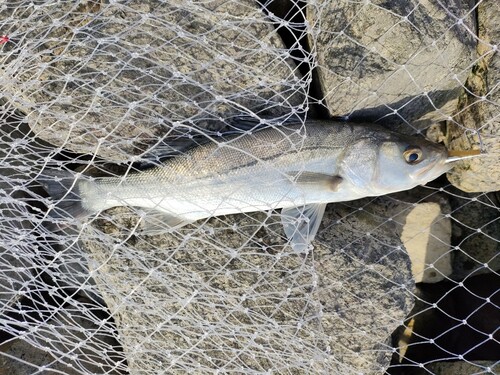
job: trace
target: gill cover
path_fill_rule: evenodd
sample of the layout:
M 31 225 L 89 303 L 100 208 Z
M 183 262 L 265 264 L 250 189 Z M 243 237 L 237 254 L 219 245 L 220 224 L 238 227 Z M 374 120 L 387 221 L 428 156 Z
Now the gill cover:
M 339 173 L 344 179 L 348 179 L 356 190 L 365 191 L 371 191 L 371 183 L 377 173 L 378 148 L 373 138 L 364 138 L 357 141 L 353 144 L 347 147 L 343 154 L 339 167 Z

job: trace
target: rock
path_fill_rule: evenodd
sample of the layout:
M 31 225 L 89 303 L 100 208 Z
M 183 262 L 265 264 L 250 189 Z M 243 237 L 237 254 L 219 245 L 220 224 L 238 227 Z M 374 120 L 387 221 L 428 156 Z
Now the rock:
M 450 182 L 461 190 L 468 192 L 490 192 L 500 190 L 500 166 L 498 162 L 500 158 L 500 119 L 498 115 L 500 108 L 500 89 L 498 83 L 500 79 L 500 55 L 498 50 L 500 43 L 500 3 L 495 0 L 487 0 L 479 3 L 478 8 L 479 38 L 481 42 L 478 44 L 477 51 L 480 57 L 474 66 L 466 82 L 466 90 L 461 96 L 457 112 L 452 121 L 447 121 L 446 139 L 448 148 L 454 150 L 480 150 L 482 141 L 483 157 L 464 161 L 457 166 L 447 175 Z M 476 133 L 480 133 L 481 141 Z
M 0 325 L 0 345 L 3 340 L 2 331 L 7 320 L 7 315 L 13 311 L 24 295 L 33 286 L 34 270 L 37 258 L 36 251 L 36 235 L 33 231 L 34 225 L 34 216 L 24 203 L 26 199 L 25 190 L 30 181 L 26 166 L 32 162 L 33 156 L 29 155 L 23 147 L 23 135 L 10 118 L 0 112 L 0 166 L 0 215 L 2 219 L 0 227 L 0 315 L 3 319 L 3 324 Z
M 31 375 L 39 370 L 39 374 L 57 373 L 73 375 L 93 373 L 97 374 L 126 375 L 126 363 L 112 332 L 106 331 L 105 325 L 96 325 L 101 320 L 94 316 L 92 321 L 92 313 L 83 303 L 75 305 L 80 309 L 70 310 L 60 309 L 52 319 L 44 322 L 34 329 L 32 333 L 27 334 L 0 346 L 0 375 Z
M 437 282 L 449 276 L 452 272 L 451 222 L 450 215 L 451 209 L 447 198 L 444 194 L 429 193 L 428 188 L 418 187 L 411 190 L 375 199 L 376 204 L 368 206 L 367 210 L 373 215 L 379 217 L 384 220 L 383 225 L 390 228 L 391 236 L 397 236 L 410 257 L 412 274 L 415 282 Z
M 425 1 L 418 4 L 410 0 L 377 0 L 352 2 L 348 0 L 329 1 L 319 0 L 308 8 L 308 20 L 311 25 L 321 24 L 321 30 L 314 29 L 310 36 L 310 44 L 315 46 L 317 52 L 319 81 L 324 93 L 324 102 L 332 116 L 343 116 L 355 121 L 375 121 L 383 119 L 383 123 L 393 126 L 400 125 L 400 130 L 411 131 L 429 126 L 433 122 L 445 119 L 455 110 L 458 97 L 468 73 L 468 68 L 475 59 L 475 18 L 472 10 L 476 3 L 471 0 L 449 0 L 437 2 Z
M 80 153 L 89 153 L 114 162 L 130 161 L 131 156 L 141 154 L 162 141 L 174 151 L 194 145 L 188 138 L 204 133 L 213 134 L 227 125 L 218 119 L 244 114 L 257 114 L 261 116 L 288 116 L 308 110 L 303 105 L 308 83 L 300 79 L 279 37 L 256 3 L 249 0 L 234 2 L 219 0 L 195 5 L 191 0 L 175 1 L 169 4 L 159 0 L 136 0 L 126 2 L 65 2 L 56 7 L 47 2 L 33 4 L 29 0 L 11 6 L 6 3 L 0 5 L 0 30 L 12 30 L 9 42 L 4 44 L 0 53 L 0 80 L 5 98 L 27 114 L 29 124 L 37 136 L 54 145 Z
M 500 372 L 500 365 L 498 361 L 474 361 L 473 363 L 469 362 L 461 361 L 455 362 L 440 362 L 432 363 L 426 366 L 429 372 L 436 375 L 445 375 L 449 374 L 458 375 L 468 375 L 472 374 L 487 373 L 494 374 Z
M 185 227 L 171 234 L 144 236 L 138 231 L 131 237 L 129 228 L 136 226 L 137 218 L 124 208 L 116 208 L 106 212 L 107 220 L 103 217 L 93 223 L 108 235 L 91 238 L 87 233 L 81 236 L 91 256 L 91 272 L 115 320 L 132 374 L 144 371 L 152 373 L 169 372 L 210 373 L 223 366 L 226 371 L 275 371 L 291 373 L 384 373 L 392 354 L 388 341 L 391 333 L 404 319 L 412 307 L 413 281 L 408 257 L 391 226 L 379 225 L 385 221 L 358 207 L 372 207 L 380 204 L 364 200 L 346 206 L 336 205 L 328 208 L 313 251 L 307 254 L 297 254 L 286 244 L 279 215 L 260 213 L 214 218 Z
M 498 219 L 498 208 L 500 204 L 499 195 L 493 194 L 466 194 L 450 185 L 438 193 L 432 189 L 424 187 L 415 188 L 410 191 L 393 194 L 390 196 L 396 199 L 394 206 L 401 205 L 392 212 L 400 212 L 400 216 L 393 218 L 400 223 L 405 223 L 407 216 L 411 209 L 423 203 L 436 203 L 440 205 L 442 214 L 440 223 L 444 223 L 451 219 L 451 238 L 448 253 L 443 243 L 442 254 L 451 261 L 452 272 L 442 273 L 454 280 L 461 280 L 473 274 L 496 272 L 500 271 L 500 260 L 498 256 L 500 252 L 500 242 L 498 238 L 500 231 L 500 223 Z M 432 274 L 432 278 L 440 277 L 440 273 L 445 269 L 435 268 L 434 271 L 439 271 L 436 275 Z M 432 233 L 437 235 L 438 228 L 433 224 Z M 442 182 L 435 182 L 438 186 Z M 431 268 L 426 270 L 432 273 Z M 449 266 L 444 267 L 449 271 Z
M 113 328 L 101 321 L 103 317 L 94 313 L 102 307 L 80 302 L 73 311 L 69 306 L 77 296 L 86 296 L 93 301 L 103 302 L 95 293 L 95 289 L 88 287 L 92 284 L 86 265 L 86 256 L 70 237 L 58 236 L 39 225 L 45 209 L 40 189 L 33 180 L 35 174 L 41 170 L 51 151 L 39 144 L 26 123 L 12 113 L 9 118 L 9 108 L 0 107 L 0 160 L 0 211 L 2 219 L 0 227 L 0 349 L 0 374 L 11 375 L 33 374 L 35 366 L 41 368 L 40 373 L 46 373 L 50 369 L 68 374 L 79 374 L 82 367 L 102 374 L 105 368 L 118 375 L 111 364 L 113 358 L 104 356 L 108 344 L 113 343 L 114 349 L 118 347 L 114 335 Z M 66 360 L 77 353 L 79 357 Z
M 461 282 L 445 281 L 433 284 L 419 284 L 417 288 L 415 309 L 410 313 L 411 319 L 405 326 L 405 331 L 409 331 L 405 340 L 393 340 L 405 342 L 406 350 L 403 358 L 397 361 L 402 366 L 400 374 L 413 373 L 408 371 L 417 364 L 422 363 L 426 367 L 432 363 L 451 359 L 471 362 L 482 361 L 494 361 L 498 359 L 498 347 L 500 316 L 498 306 L 500 299 L 498 291 L 498 285 L 499 275 L 492 273 L 471 276 Z M 455 374 L 455 372 L 448 372 L 444 374 Z
M 451 277 L 456 280 L 461 280 L 473 274 L 496 272 L 500 271 L 500 243 L 499 239 L 500 225 L 498 218 L 498 208 L 500 204 L 499 196 L 494 194 L 466 194 L 456 189 L 450 189 L 450 202 L 453 214 L 452 241 L 454 245 L 453 264 L 453 273 Z
M 331 339 L 329 344 L 332 349 L 331 360 L 332 366 L 324 373 L 343 374 L 384 374 L 390 362 L 392 354 L 389 336 L 405 318 L 413 306 L 414 281 L 411 272 L 410 260 L 395 229 L 395 223 L 387 221 L 387 209 L 391 201 L 385 197 L 373 199 L 364 199 L 352 202 L 329 205 L 313 251 L 320 282 L 316 293 L 322 304 L 322 326 Z
M 451 239 L 451 221 L 450 217 L 443 214 L 441 205 L 438 203 L 428 202 L 418 204 L 407 214 L 404 226 L 401 234 L 401 238 L 411 260 L 412 266 L 412 273 L 416 282 L 424 282 L 431 283 L 441 281 L 452 273 L 451 247 L 450 243 Z

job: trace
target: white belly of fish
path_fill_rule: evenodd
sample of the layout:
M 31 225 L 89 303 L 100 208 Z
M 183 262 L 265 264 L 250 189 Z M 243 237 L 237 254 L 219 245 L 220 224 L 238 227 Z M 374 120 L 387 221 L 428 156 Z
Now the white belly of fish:
M 312 203 L 320 203 L 353 199 L 345 188 L 335 192 L 330 192 L 315 188 L 313 185 L 304 187 L 296 184 L 286 175 L 279 173 L 249 173 L 216 178 L 204 179 L 174 184 L 161 182 L 142 184 L 130 181 L 113 185 L 109 179 L 106 183 L 89 184 L 80 186 L 83 204 L 86 209 L 96 212 L 117 206 L 135 206 L 160 211 L 169 215 L 178 217 L 186 221 L 193 221 L 213 216 L 225 215 L 239 213 L 261 211 L 301 206 Z

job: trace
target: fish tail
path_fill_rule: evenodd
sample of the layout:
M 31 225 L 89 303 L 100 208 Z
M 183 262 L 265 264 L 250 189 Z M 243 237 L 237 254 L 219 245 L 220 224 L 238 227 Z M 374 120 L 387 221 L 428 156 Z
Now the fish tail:
M 44 170 L 42 174 L 36 179 L 48 193 L 52 201 L 48 208 L 49 210 L 48 214 L 51 219 L 63 219 L 69 221 L 69 219 L 82 218 L 90 215 L 93 213 L 84 207 L 81 195 L 81 189 L 82 183 L 87 183 L 90 181 L 85 181 L 85 177 L 80 176 L 68 171 L 62 170 Z

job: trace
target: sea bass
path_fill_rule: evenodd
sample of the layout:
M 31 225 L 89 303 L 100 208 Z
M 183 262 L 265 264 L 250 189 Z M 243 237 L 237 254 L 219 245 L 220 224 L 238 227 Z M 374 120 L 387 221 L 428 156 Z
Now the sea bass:
M 108 177 L 94 178 L 71 174 L 64 177 L 63 172 L 45 174 L 40 181 L 55 201 L 54 211 L 70 216 L 93 214 L 117 206 L 129 206 L 140 207 L 161 213 L 164 224 L 172 229 L 197 220 L 220 215 L 280 209 L 285 233 L 296 251 L 304 251 L 315 237 L 327 203 L 347 201 L 369 196 L 377 196 L 409 189 L 431 181 L 450 169 L 450 161 L 461 158 L 449 158 L 445 147 L 418 137 L 399 134 L 376 125 L 326 121 L 307 121 L 305 127 L 300 124 L 289 124 L 285 126 L 268 128 L 196 147 L 155 167 L 121 177 Z

